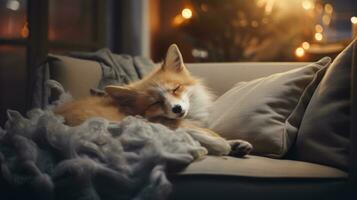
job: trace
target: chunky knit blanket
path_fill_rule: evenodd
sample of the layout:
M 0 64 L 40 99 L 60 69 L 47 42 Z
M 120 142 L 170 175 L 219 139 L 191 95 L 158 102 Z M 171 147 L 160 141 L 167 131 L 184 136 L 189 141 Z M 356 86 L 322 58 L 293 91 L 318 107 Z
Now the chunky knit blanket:
M 95 200 L 103 199 L 107 200 L 116 199 L 165 199 L 171 191 L 171 185 L 166 176 L 167 171 L 176 171 L 207 153 L 207 150 L 190 137 L 189 130 L 181 129 L 171 130 L 162 125 L 151 123 L 140 117 L 128 117 L 120 122 L 110 122 L 101 118 L 93 118 L 76 127 L 70 127 L 63 124 L 63 118 L 54 114 L 51 110 L 34 109 L 28 112 L 26 118 L 16 111 L 8 111 L 8 120 L 4 128 L 0 128 L 0 185 L 1 191 L 6 191 L 0 199 L 67 199 Z

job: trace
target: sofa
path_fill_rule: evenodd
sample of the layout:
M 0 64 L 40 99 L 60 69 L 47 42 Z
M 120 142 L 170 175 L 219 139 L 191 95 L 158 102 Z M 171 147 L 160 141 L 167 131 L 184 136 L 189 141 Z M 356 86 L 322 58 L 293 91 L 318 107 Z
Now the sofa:
M 350 159 L 346 170 L 323 164 L 298 160 L 288 155 L 278 159 L 255 155 L 249 155 L 242 158 L 238 158 L 227 156 L 207 156 L 203 159 L 194 162 L 178 173 L 169 174 L 170 181 L 174 184 L 170 199 L 348 199 L 355 199 L 357 187 L 356 183 L 357 159 L 357 123 L 345 124 L 345 126 L 350 126 Z M 238 62 L 236 63 L 210 63 L 186 64 L 192 74 L 203 79 L 207 85 L 218 97 L 234 86 L 236 82 L 248 81 L 273 74 L 299 68 L 309 63 L 266 62 L 260 63 L 256 62 L 246 63 Z M 84 97 L 90 95 L 89 90 L 96 87 L 101 77 L 101 68 L 98 62 L 57 55 L 49 55 L 54 59 L 50 65 L 50 77 L 58 81 L 76 98 Z M 357 66 L 354 59 L 352 64 L 351 99 L 351 122 L 357 122 L 357 73 Z

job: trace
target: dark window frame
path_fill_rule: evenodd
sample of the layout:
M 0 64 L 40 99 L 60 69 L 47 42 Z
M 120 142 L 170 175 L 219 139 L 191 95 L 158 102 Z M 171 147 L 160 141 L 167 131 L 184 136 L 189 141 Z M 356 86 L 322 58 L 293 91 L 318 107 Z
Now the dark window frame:
M 93 0 L 92 10 L 94 11 L 93 16 L 94 16 L 93 23 L 93 40 L 89 42 L 79 42 L 57 41 L 49 41 L 48 35 L 49 21 L 49 6 L 50 0 L 28 0 L 27 3 L 27 13 L 26 13 L 29 31 L 29 36 L 26 38 L 19 38 L 9 39 L 0 37 L 0 46 L 6 45 L 18 47 L 26 47 L 26 80 L 24 80 L 26 84 L 26 105 L 23 105 L 25 110 L 31 109 L 32 103 L 32 98 L 34 86 L 34 77 L 36 69 L 46 58 L 50 49 L 59 49 L 69 51 L 84 51 L 82 50 L 91 51 L 104 47 L 106 43 L 106 23 L 105 23 L 107 4 L 107 0 Z

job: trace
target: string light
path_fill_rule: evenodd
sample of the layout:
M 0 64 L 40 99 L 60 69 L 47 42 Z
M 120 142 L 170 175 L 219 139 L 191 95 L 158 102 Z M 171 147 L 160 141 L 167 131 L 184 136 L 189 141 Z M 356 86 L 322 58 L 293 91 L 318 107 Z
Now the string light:
M 352 16 L 354 17 L 351 17 L 350 21 L 351 19 L 351 23 L 356 24 L 357 24 L 357 17 L 356 16 Z
M 330 4 L 326 4 L 324 7 L 325 12 L 328 14 L 332 14 L 333 10 L 333 6 Z
M 253 20 L 251 23 L 251 25 L 253 28 L 257 28 L 259 25 L 257 21 Z
M 314 8 L 314 4 L 309 0 L 305 0 L 302 2 L 302 6 L 305 10 L 309 10 Z
M 323 14 L 322 21 L 324 25 L 329 25 L 331 21 L 331 17 L 330 16 L 325 14 L 324 16 Z
M 323 37 L 322 33 L 315 33 L 315 35 L 314 36 L 317 41 L 322 41 Z
M 184 8 L 186 9 L 183 9 L 181 13 L 182 17 L 186 19 L 190 19 L 192 16 L 192 10 L 188 8 Z
M 305 41 L 305 42 L 302 43 L 302 48 L 306 50 L 310 48 L 310 43 Z
M 305 55 L 305 51 L 302 47 L 298 47 L 297 49 L 296 47 L 295 54 L 297 57 L 303 57 Z
M 323 28 L 320 24 L 316 24 L 318 25 L 315 25 L 315 31 L 318 33 L 322 33 L 323 32 Z

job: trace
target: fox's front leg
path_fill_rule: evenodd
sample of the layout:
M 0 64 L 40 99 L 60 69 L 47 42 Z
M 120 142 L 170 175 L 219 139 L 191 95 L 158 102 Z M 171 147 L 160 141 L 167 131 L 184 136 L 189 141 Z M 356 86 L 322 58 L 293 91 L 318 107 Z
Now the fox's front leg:
M 242 157 L 248 154 L 252 151 L 253 147 L 250 143 L 244 140 L 242 140 L 236 139 L 238 140 L 228 140 L 229 145 L 230 143 L 231 149 L 231 150 L 229 154 L 231 156 L 238 157 Z
M 227 155 L 229 154 L 231 150 L 231 146 L 228 142 L 228 141 L 223 138 L 219 136 L 213 135 L 208 131 L 204 129 L 200 128 L 187 128 L 187 132 L 191 135 L 191 137 L 198 141 L 203 147 L 205 147 L 210 155 Z
M 191 124 L 185 123 L 185 127 L 189 130 L 189 134 L 208 150 L 208 154 L 215 155 L 229 155 L 237 157 L 241 157 L 247 154 L 249 154 L 253 147 L 249 142 L 242 140 L 230 140 L 228 141 L 220 136 L 220 135 L 209 129 L 198 127 L 193 124 Z

